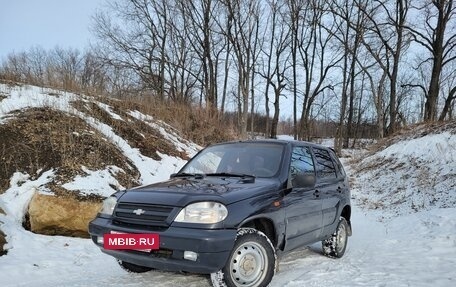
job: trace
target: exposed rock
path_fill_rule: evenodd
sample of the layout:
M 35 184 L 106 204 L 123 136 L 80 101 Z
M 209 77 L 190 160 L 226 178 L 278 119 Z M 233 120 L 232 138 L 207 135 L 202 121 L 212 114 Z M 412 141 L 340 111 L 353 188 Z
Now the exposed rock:
M 7 242 L 5 237 L 7 236 L 0 230 L 0 256 L 4 255 L 8 252 L 5 250 L 4 251 L 4 246 Z
M 30 227 L 32 232 L 49 235 L 57 235 L 83 237 L 89 237 L 88 230 L 88 224 L 97 214 L 101 207 L 101 202 L 87 201 L 82 201 L 69 196 L 54 196 L 35 193 L 30 203 L 28 213 L 29 213 Z
M 4 255 L 8 252 L 5 250 L 4 251 L 4 246 L 7 242 L 5 237 L 7 236 L 0 230 L 0 256 Z M 0 207 L 0 214 L 6 215 L 5 214 L 5 212 Z M 0 222 L 1 224 L 1 220 Z

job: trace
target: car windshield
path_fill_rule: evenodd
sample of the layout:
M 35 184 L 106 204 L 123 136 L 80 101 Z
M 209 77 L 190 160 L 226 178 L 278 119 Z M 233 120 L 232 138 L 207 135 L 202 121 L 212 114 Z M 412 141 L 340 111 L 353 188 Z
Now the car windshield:
M 187 163 L 177 175 L 203 174 L 208 176 L 212 175 L 239 176 L 272 177 L 276 175 L 279 170 L 284 148 L 283 144 L 273 143 L 260 143 L 256 142 L 244 143 L 231 143 L 212 146 L 205 149 Z

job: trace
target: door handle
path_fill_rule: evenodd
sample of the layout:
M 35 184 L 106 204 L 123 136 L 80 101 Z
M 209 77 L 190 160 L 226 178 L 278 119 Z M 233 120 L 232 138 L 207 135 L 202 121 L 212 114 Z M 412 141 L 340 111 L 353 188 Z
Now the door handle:
M 317 190 L 313 193 L 314 196 L 318 198 L 320 196 L 320 192 L 321 191 Z

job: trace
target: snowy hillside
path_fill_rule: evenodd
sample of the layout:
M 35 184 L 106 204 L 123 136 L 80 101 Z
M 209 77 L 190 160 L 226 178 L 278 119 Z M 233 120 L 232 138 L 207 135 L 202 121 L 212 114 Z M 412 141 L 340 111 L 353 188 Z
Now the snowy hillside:
M 343 154 L 351 155 L 343 161 L 352 183 L 352 214 L 353 236 L 349 239 L 348 248 L 343 258 L 338 260 L 328 258 L 322 255 L 319 244 L 296 250 L 280 258 L 279 270 L 269 286 L 275 287 L 310 286 L 456 286 L 456 205 L 455 201 L 456 185 L 456 140 L 454 131 L 444 130 L 417 137 L 400 139 L 375 151 L 350 151 Z M 22 223 L 28 204 L 34 192 L 49 193 L 48 184 L 57 176 L 58 170 L 46 170 L 33 176 L 19 171 L 10 176 L 8 188 L 0 197 L 0 206 L 7 215 L 0 213 L 0 227 L 7 235 L 7 255 L 0 257 L 0 286 L 9 286 L 185 286 L 204 287 L 210 284 L 207 276 L 153 271 L 141 274 L 130 274 L 120 268 L 113 258 L 104 254 L 88 239 L 41 235 L 32 233 L 23 228 Z M 143 183 L 161 180 L 167 177 L 185 162 L 184 158 L 158 153 L 160 160 L 145 155 L 114 128 L 86 111 L 68 105 L 72 100 L 81 96 L 59 92 L 59 96 L 48 98 L 49 90 L 33 87 L 12 88 L 0 86 L 0 116 L 0 122 L 5 123 L 14 116 L 11 111 L 33 107 L 56 107 L 61 111 L 81 118 L 107 141 L 112 142 L 139 172 L 139 180 Z M 83 172 L 64 183 L 64 188 L 85 194 L 97 193 L 103 195 L 120 181 L 115 177 L 122 172 L 118 166 L 110 165 L 100 169 L 80 167 Z M 136 110 L 121 113 L 108 104 L 99 102 L 95 99 L 84 98 L 84 101 L 94 101 L 116 121 L 129 121 L 138 120 L 155 129 L 179 151 L 191 156 L 199 147 L 183 139 L 171 128 Z
M 110 195 L 120 189 L 167 179 L 171 173 L 177 172 L 189 158 L 199 150 L 199 146 L 180 137 L 178 131 L 165 123 L 158 120 L 135 109 L 127 109 L 118 101 L 108 98 L 97 98 L 28 85 L 0 84 L 0 152 L 2 163 L 0 167 L 0 231 L 6 234 L 7 243 L 4 247 L 13 257 L 19 243 L 17 234 L 23 234 L 23 224 L 36 233 L 81 236 L 87 236 L 87 225 L 99 208 L 101 199 Z M 0 255 L 2 251 L 3 243 L 0 247 Z M 61 206 L 67 206 L 63 211 Z
M 354 187 L 361 192 L 355 194 L 356 199 L 363 207 L 379 210 L 379 215 L 386 217 L 401 215 L 423 210 L 428 210 L 438 207 L 456 207 L 456 133 L 449 131 L 445 131 L 437 134 L 429 134 L 416 138 L 408 138 L 393 144 L 373 154 L 364 155 L 359 159 L 354 161 L 352 176 L 356 179 Z M 384 213 L 385 210 L 392 211 L 391 213 Z
M 176 156 L 170 156 L 158 150 L 157 153 L 161 160 L 156 160 L 141 153 L 141 149 L 134 146 L 125 138 L 116 133 L 113 126 L 109 126 L 102 117 L 98 118 L 93 111 L 93 105 L 104 111 L 114 120 L 120 121 L 126 124 L 135 119 L 158 131 L 160 136 L 173 146 L 179 152 L 185 154 L 187 158 L 195 154 L 200 147 L 180 137 L 174 129 L 162 122 L 154 120 L 151 116 L 143 114 L 136 110 L 128 111 L 128 115 L 123 116 L 116 113 L 111 106 L 99 101 L 95 98 L 81 95 L 32 86 L 11 86 L 0 83 L 0 94 L 4 97 L 0 102 L 0 124 L 14 118 L 15 112 L 35 108 L 49 108 L 69 114 L 83 119 L 86 123 L 106 140 L 114 144 L 140 173 L 140 183 L 152 182 L 168 178 L 169 174 L 177 171 L 186 161 Z M 95 182 L 97 178 L 101 178 L 105 175 L 119 173 L 118 169 L 109 167 L 105 170 L 94 172 L 86 171 L 90 180 Z M 100 189 L 80 190 L 87 193 L 94 192 Z M 70 188 L 78 183 L 69 183 Z M 79 108 L 81 104 L 86 106 Z M 78 179 L 84 181 L 83 177 Z M 111 194 L 114 190 L 110 189 Z

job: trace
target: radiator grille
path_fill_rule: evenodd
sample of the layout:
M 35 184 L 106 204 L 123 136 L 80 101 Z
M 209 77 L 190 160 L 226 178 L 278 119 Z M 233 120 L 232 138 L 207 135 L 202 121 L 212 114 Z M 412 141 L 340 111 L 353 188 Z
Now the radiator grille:
M 175 208 L 170 206 L 155 205 L 132 203 L 118 203 L 118 204 L 114 212 L 114 224 L 119 225 L 135 227 L 139 227 L 144 226 L 148 228 L 154 227 L 159 228 L 168 227 L 169 225 L 168 218 Z

